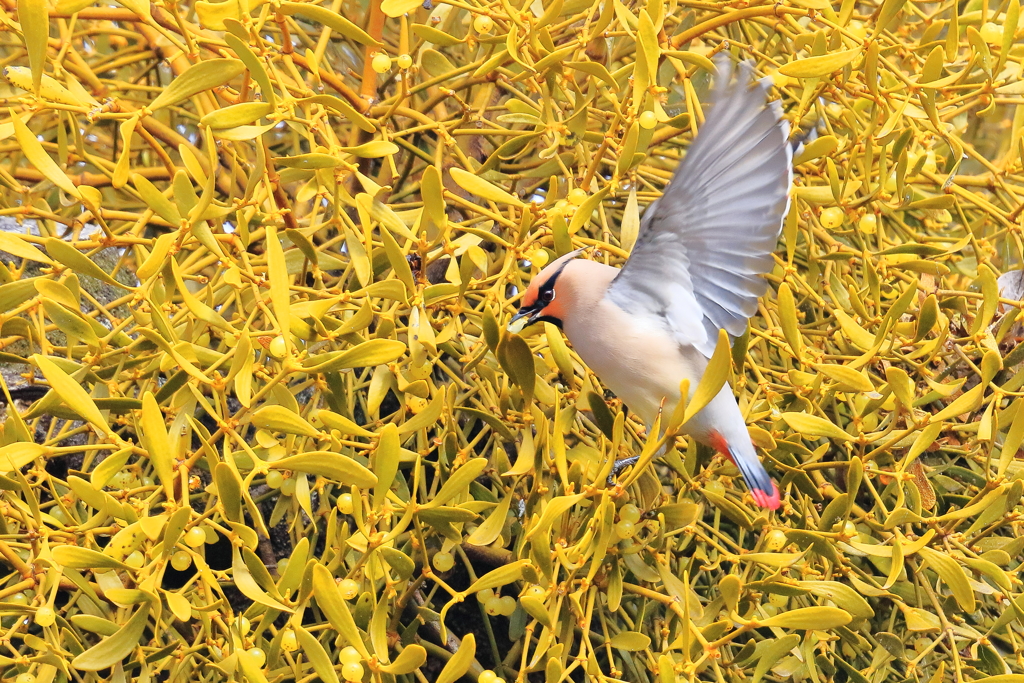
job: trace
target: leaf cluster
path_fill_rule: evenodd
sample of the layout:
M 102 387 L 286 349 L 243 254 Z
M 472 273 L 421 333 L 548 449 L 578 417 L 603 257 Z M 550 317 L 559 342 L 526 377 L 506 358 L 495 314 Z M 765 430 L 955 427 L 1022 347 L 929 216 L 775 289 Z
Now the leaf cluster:
M 695 0 L 387 0 L 314 2 L 21 0 L 4 5 L 0 212 L 13 221 L 0 236 L 0 357 L 7 408 L 0 440 L 0 676 L 22 683 L 182 680 L 267 682 L 560 681 L 1024 681 L 1024 596 L 1021 592 L 1024 402 L 1020 323 L 1024 95 L 1018 0 L 730 3 Z M 656 462 L 657 444 L 549 324 L 514 336 L 503 329 L 529 279 L 554 257 L 588 245 L 588 257 L 619 266 L 637 239 L 642 208 L 657 199 L 705 118 L 713 55 L 724 50 L 769 78 L 794 131 L 796 182 L 767 296 L 745 335 L 720 348 L 709 384 L 731 381 L 760 452 L 782 487 L 784 506 L 772 515 L 757 509 L 732 465 L 681 438 Z M 641 455 L 641 463 L 610 478 L 613 460 Z

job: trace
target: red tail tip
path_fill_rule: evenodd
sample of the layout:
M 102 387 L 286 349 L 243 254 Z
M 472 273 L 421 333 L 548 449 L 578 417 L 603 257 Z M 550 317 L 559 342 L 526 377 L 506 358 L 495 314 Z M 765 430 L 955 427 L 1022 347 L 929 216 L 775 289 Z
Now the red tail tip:
M 780 505 L 781 498 L 779 490 L 776 484 L 772 481 L 772 491 L 770 494 L 761 489 L 753 489 L 751 492 L 756 503 L 761 507 L 773 510 L 777 509 Z

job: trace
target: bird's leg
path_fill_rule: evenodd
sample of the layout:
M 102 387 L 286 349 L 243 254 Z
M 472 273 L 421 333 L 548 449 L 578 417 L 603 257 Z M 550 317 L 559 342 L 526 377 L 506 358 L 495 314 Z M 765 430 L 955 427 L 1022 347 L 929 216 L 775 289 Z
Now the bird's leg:
M 640 456 L 633 456 L 627 458 L 619 459 L 614 462 L 607 480 L 608 486 L 614 486 L 619 473 L 626 468 L 635 464 L 639 461 Z M 662 398 L 659 410 L 659 415 L 663 414 L 666 398 Z M 644 428 L 649 437 L 651 433 L 651 425 L 647 424 Z M 655 458 L 659 457 L 669 449 L 667 443 L 661 452 Z
M 614 461 L 607 482 L 609 486 L 614 486 L 619 473 L 626 468 L 636 464 L 640 460 L 640 456 L 633 456 Z M 658 459 L 668 452 L 673 439 L 665 442 L 654 457 L 654 459 Z M 645 425 L 645 430 L 649 438 L 654 438 L 652 436 L 651 425 Z M 662 403 L 659 415 L 664 410 L 665 399 L 662 399 Z
M 639 455 L 631 457 L 617 460 L 613 463 L 611 471 L 607 479 L 608 486 L 614 486 L 618 475 L 622 470 L 634 464 L 639 461 Z

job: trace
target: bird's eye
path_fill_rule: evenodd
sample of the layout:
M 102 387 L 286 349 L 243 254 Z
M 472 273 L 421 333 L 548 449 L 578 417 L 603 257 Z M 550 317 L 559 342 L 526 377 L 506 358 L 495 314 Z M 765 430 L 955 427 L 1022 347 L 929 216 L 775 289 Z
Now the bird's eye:
M 546 303 L 550 303 L 554 298 L 554 289 L 549 289 L 541 292 L 541 299 Z

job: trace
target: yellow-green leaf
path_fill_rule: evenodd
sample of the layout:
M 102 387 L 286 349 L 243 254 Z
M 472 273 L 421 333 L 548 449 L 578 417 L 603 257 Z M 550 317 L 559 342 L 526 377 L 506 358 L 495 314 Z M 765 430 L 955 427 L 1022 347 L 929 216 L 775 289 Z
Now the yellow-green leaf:
M 807 589 L 811 594 L 826 598 L 830 600 L 855 618 L 870 618 L 874 616 L 874 612 L 865 598 L 848 585 L 835 581 L 803 581 L 799 582 L 800 587 Z
M 795 298 L 788 283 L 783 282 L 778 288 L 778 307 L 780 322 L 786 341 L 797 359 L 801 358 L 802 344 L 802 338 L 800 334 L 798 325 Z
M 962 394 L 944 408 L 931 416 L 931 421 L 938 422 L 959 416 L 969 412 L 972 412 L 980 406 L 983 400 L 985 391 L 987 387 L 987 383 L 980 383 L 973 388 Z
M 371 367 L 388 364 L 400 358 L 406 352 L 406 345 L 400 341 L 385 339 L 373 339 L 361 343 L 343 352 L 332 352 L 310 356 L 303 364 L 304 370 L 308 372 L 329 373 L 352 368 Z
M 632 186 L 623 211 L 622 221 L 620 225 L 620 247 L 628 253 L 632 250 L 638 236 L 640 227 L 640 215 L 636 191 L 636 187 Z
M 606 186 L 599 191 L 587 197 L 573 215 L 568 227 L 569 235 L 574 234 L 589 222 L 593 214 L 598 208 L 610 190 L 610 186 Z
M 875 387 L 867 377 L 859 371 L 844 365 L 826 364 L 815 364 L 813 367 L 819 372 L 837 383 L 837 388 L 844 391 L 870 392 L 874 391 Z
M 902 609 L 906 623 L 907 629 L 914 632 L 939 632 L 942 628 L 941 622 L 936 614 L 928 610 L 917 608 L 904 608 Z M 992 680 L 990 679 L 980 679 L 983 680 Z M 900 605 L 903 603 L 896 603 Z
M 811 78 L 822 77 L 841 69 L 852 62 L 863 50 L 857 49 L 809 57 L 793 61 L 779 68 L 779 72 L 784 75 L 796 78 Z
M 273 107 L 268 103 L 262 102 L 245 102 L 212 111 L 201 118 L 200 124 L 216 129 L 234 128 L 240 126 L 251 124 L 268 115 L 273 111 Z
M 384 672 L 394 675 L 402 675 L 411 673 L 422 666 L 425 662 L 427 657 L 427 652 L 421 645 L 415 644 L 411 644 L 406 646 L 392 664 L 380 666 Z
M 438 419 L 441 415 L 444 404 L 444 393 L 439 391 L 427 407 L 398 427 L 398 434 L 404 436 L 432 426 Z
M 216 310 L 207 305 L 190 292 L 181 275 L 176 261 L 172 258 L 170 262 L 172 274 L 177 285 L 178 291 L 189 310 L 197 320 L 204 322 L 212 326 L 228 332 L 234 334 L 235 330 Z
M 838 148 L 838 141 L 836 137 L 831 135 L 828 135 L 819 137 L 813 141 L 805 145 L 801 153 L 793 159 L 794 166 L 825 156 L 829 155 Z
M 531 563 L 527 560 L 520 560 L 497 568 L 480 577 L 467 588 L 462 594 L 465 595 L 470 595 L 486 589 L 492 589 L 500 587 L 521 579 L 525 568 Z
M 155 471 L 164 488 L 165 495 L 168 501 L 174 500 L 174 492 L 173 485 L 174 477 L 173 456 L 163 414 L 153 394 L 148 391 L 143 394 L 140 425 L 141 431 L 141 437 Z
M 261 125 L 244 125 L 231 128 L 220 128 L 213 131 L 216 138 L 231 141 L 249 141 L 254 140 L 259 137 L 268 132 L 278 125 L 275 121 L 270 123 Z
M 322 409 L 317 412 L 317 417 L 330 429 L 335 429 L 339 431 L 343 434 L 354 435 L 362 437 L 373 437 L 374 433 L 361 427 L 351 420 L 343 416 L 328 410 Z
M 231 657 L 236 657 L 237 666 L 241 671 L 247 683 L 268 683 L 264 670 L 261 666 L 257 665 L 257 660 L 242 653 L 240 655 L 234 654 L 224 660 L 225 663 Z
M 172 202 L 146 178 L 139 174 L 134 174 L 131 179 L 133 184 L 148 207 L 157 215 L 173 225 L 180 225 L 182 218 L 176 205 Z M 160 244 L 161 240 L 165 240 L 167 249 L 179 237 L 174 233 L 167 233 L 157 238 L 157 245 L 153 247 L 154 254 Z M 141 275 L 142 268 L 140 268 L 139 280 L 145 280 L 152 276 L 156 271 L 145 270 L 145 276 Z M 159 269 L 163 262 L 163 256 L 157 261 L 153 263 L 150 268 Z M 163 254 L 164 258 L 167 253 L 165 249 Z M 148 259 L 144 265 L 149 265 Z
M 918 552 L 924 561 L 938 574 L 940 579 L 949 587 L 961 609 L 969 614 L 974 612 L 976 605 L 974 593 L 966 573 L 956 560 L 947 554 L 940 552 L 929 547 L 924 547 Z
M 302 417 L 286 407 L 279 405 L 267 405 L 258 409 L 252 416 L 252 422 L 257 428 L 316 438 L 321 436 L 320 432 Z
M 491 512 L 486 519 L 465 541 L 471 544 L 482 546 L 490 545 L 498 538 L 505 523 L 514 496 L 510 491 L 503 499 Z
M 133 452 L 132 448 L 125 448 L 108 456 L 98 465 L 93 470 L 90 474 L 90 483 L 98 489 L 102 489 L 109 482 L 112 477 L 124 467 Z
M 400 458 L 401 443 L 399 437 L 399 429 L 393 424 L 387 424 L 383 429 L 373 456 L 373 466 L 377 481 L 374 485 L 372 505 L 374 509 L 378 509 L 384 501 L 397 473 Z M 439 393 L 435 401 L 440 409 L 440 400 L 443 394 Z M 362 488 L 367 487 L 363 484 L 358 484 Z
M 753 677 L 753 683 L 759 683 L 767 672 L 783 657 L 799 645 L 801 639 L 796 633 L 777 638 L 770 638 L 759 643 L 754 653 L 757 661 Z
M 41 301 L 45 315 L 62 331 L 72 337 L 80 340 L 89 346 L 98 346 L 99 339 L 95 331 L 80 314 L 73 312 L 56 301 L 48 298 L 44 295 Z
M 187 622 L 191 619 L 192 611 L 192 606 L 187 597 L 180 593 L 172 591 L 165 591 L 163 594 L 171 611 L 178 620 L 183 622 Z
M 326 8 L 309 3 L 287 2 L 280 2 L 280 10 L 283 14 L 290 15 L 298 14 L 315 23 L 329 28 L 350 39 L 370 47 L 381 47 L 381 43 L 373 38 L 363 30 L 341 15 Z
M 242 482 L 239 475 L 232 466 L 225 462 L 220 462 L 214 467 L 213 476 L 221 506 L 224 510 L 224 516 L 230 521 L 238 522 L 241 518 L 242 512 Z
M 49 32 L 49 14 L 46 0 L 18 0 L 17 4 L 18 16 L 26 46 L 32 75 L 32 91 L 38 95 L 44 73 Z
M 461 645 L 454 654 L 446 663 L 436 679 L 436 683 L 454 683 L 463 677 L 469 670 L 475 659 L 476 646 L 474 633 L 468 633 L 462 640 Z
M 147 602 L 142 604 L 133 616 L 113 635 L 75 657 L 71 662 L 73 667 L 82 671 L 100 671 L 108 668 L 121 661 L 143 643 L 142 636 L 148 621 L 151 603 Z
M 527 540 L 538 533 L 546 533 L 547 530 L 554 522 L 558 518 L 583 499 L 586 494 L 578 494 L 569 496 L 559 496 L 547 502 L 542 513 L 540 518 L 537 523 L 531 526 L 527 535 Z
M 486 458 L 475 458 L 468 461 L 456 470 L 448 479 L 434 497 L 422 507 L 429 508 L 440 507 L 458 495 L 466 491 L 471 483 L 486 467 L 488 463 Z
M 144 282 L 161 270 L 169 254 L 170 248 L 175 241 L 176 237 L 175 233 L 165 233 L 157 238 L 149 255 L 136 272 L 137 277 Z M 168 205 L 172 206 L 168 201 Z
M 380 7 L 382 12 L 389 17 L 396 18 L 408 13 L 412 12 L 423 6 L 423 0 L 383 0 Z
M 80 198 L 80 194 L 77 187 L 57 164 L 47 153 L 35 135 L 21 119 L 12 111 L 12 120 L 16 137 L 21 151 L 32 165 L 49 181 L 73 197 Z
M 462 188 L 468 192 L 481 198 L 499 204 L 505 204 L 519 207 L 523 206 L 523 202 L 518 198 L 477 175 L 460 168 L 452 167 L 450 171 L 452 179 Z
M 62 566 L 77 569 L 101 569 L 128 570 L 127 566 L 106 554 L 78 546 L 60 545 L 52 549 L 52 556 L 55 562 Z
M 609 643 L 611 647 L 633 652 L 637 651 L 641 651 L 649 647 L 651 643 L 651 638 L 645 634 L 633 631 L 621 631 L 611 638 Z
M 834 317 L 837 319 L 843 332 L 850 341 L 862 351 L 866 351 L 874 346 L 875 337 L 864 329 L 853 320 L 850 316 L 837 307 L 833 312 Z
M 525 595 L 520 598 L 520 603 L 525 611 L 532 617 L 548 628 L 553 627 L 553 621 L 549 613 L 543 600 L 532 595 Z
M 237 59 L 225 58 L 203 60 L 187 69 L 171 81 L 170 85 L 159 94 L 148 107 L 150 111 L 155 111 L 161 108 L 177 104 L 199 93 L 222 85 L 241 74 L 246 68 L 243 62 Z
M 340 683 L 330 656 L 318 639 L 305 629 L 297 625 L 294 629 L 298 643 L 305 657 L 309 661 L 317 675 L 323 683 Z
M 730 373 L 731 359 L 730 345 L 728 335 L 724 330 L 719 330 L 719 335 L 716 347 L 695 390 L 687 403 L 684 422 L 692 418 L 711 402 L 714 397 L 722 390 Z
M 375 140 L 353 147 L 341 147 L 339 151 L 361 158 L 378 158 L 393 155 L 398 153 L 400 149 L 395 143 L 383 140 Z
M 31 359 L 41 371 L 51 387 L 65 404 L 72 410 L 83 417 L 87 421 L 104 437 L 111 432 L 110 428 L 98 407 L 79 382 L 73 379 L 47 357 L 39 354 L 34 354 Z
M 111 285 L 128 290 L 132 288 L 116 280 L 93 261 L 69 243 L 57 238 L 49 237 L 44 242 L 45 249 L 51 257 L 77 274 L 90 276 Z
M 53 261 L 47 256 L 45 252 L 33 245 L 18 234 L 11 232 L 0 232 L 0 250 L 22 258 L 53 265 Z
M 906 0 L 884 0 L 879 11 L 872 36 L 876 36 L 885 30 L 905 4 Z
M 527 404 L 532 400 L 536 383 L 536 372 L 532 353 L 527 343 L 517 334 L 508 335 L 498 348 L 498 356 L 513 382 L 519 387 L 522 392 L 524 400 Z
M 232 577 L 236 587 L 243 595 L 256 602 L 267 607 L 290 613 L 291 609 L 266 593 L 259 585 L 243 560 L 238 547 L 233 547 Z
M 371 488 L 377 484 L 378 476 L 351 458 L 340 454 L 327 451 L 311 451 L 278 460 L 268 464 L 272 469 L 293 470 L 324 477 L 348 485 L 353 485 L 363 488 Z
M 42 100 L 79 107 L 93 106 L 97 103 L 90 97 L 79 96 L 73 93 L 57 80 L 44 73 L 38 91 L 38 95 Z M 16 87 L 29 91 L 33 91 L 33 75 L 30 69 L 18 66 L 9 66 L 3 69 L 3 74 L 10 83 Z M 13 124 L 8 134 L 13 134 Z M 23 116 L 24 121 L 28 116 Z
M 826 438 L 846 441 L 853 440 L 851 436 L 828 420 L 817 416 L 804 413 L 787 412 L 780 415 L 789 427 L 799 434 L 816 438 Z
M 763 627 L 772 627 L 802 630 L 825 630 L 847 625 L 852 621 L 852 616 L 847 612 L 836 607 L 820 606 L 815 606 L 786 611 L 764 620 L 759 620 L 759 625 Z
M 371 656 L 364 643 L 348 606 L 342 597 L 334 578 L 329 569 L 322 564 L 316 563 L 313 568 L 312 573 L 313 594 L 318 604 L 333 628 L 343 636 L 347 643 L 356 649 L 365 660 Z
M 407 580 L 411 578 L 415 570 L 415 562 L 407 555 L 401 551 L 393 548 L 382 546 L 379 551 L 383 558 L 395 573 L 396 577 L 400 580 Z

